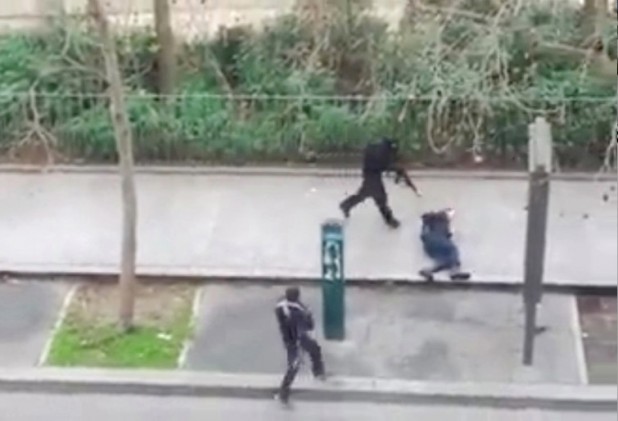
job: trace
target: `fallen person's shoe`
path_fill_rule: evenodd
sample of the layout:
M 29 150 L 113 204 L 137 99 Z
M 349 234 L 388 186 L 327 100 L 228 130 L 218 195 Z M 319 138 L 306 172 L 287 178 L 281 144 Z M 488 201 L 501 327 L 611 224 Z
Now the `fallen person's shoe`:
M 424 269 L 418 272 L 427 282 L 432 282 L 435 280 L 431 271 L 427 269 Z
M 459 272 L 450 275 L 450 279 L 453 281 L 465 281 L 470 279 L 471 278 L 471 274 L 466 272 Z

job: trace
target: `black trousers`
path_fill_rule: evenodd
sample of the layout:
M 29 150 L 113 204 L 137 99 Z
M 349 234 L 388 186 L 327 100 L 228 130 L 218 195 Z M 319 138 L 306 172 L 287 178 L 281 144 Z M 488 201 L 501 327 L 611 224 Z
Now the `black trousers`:
M 306 335 L 301 335 L 299 343 L 286 344 L 287 358 L 287 370 L 282 381 L 280 388 L 280 398 L 287 401 L 289 397 L 290 389 L 300 367 L 301 349 L 307 352 L 310 356 L 312 373 L 316 377 L 324 374 L 324 366 L 320 347 L 316 340 Z
M 367 173 L 363 175 L 363 181 L 358 191 L 354 194 L 346 198 L 341 204 L 342 209 L 347 213 L 354 207 L 368 198 L 372 198 L 386 223 L 392 223 L 394 219 L 392 211 L 388 204 L 388 200 L 381 174 L 377 173 Z

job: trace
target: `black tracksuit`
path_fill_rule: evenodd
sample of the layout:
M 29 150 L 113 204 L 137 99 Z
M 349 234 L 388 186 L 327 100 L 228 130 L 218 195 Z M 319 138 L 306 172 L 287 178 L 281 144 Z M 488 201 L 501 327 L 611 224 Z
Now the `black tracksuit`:
M 382 176 L 383 172 L 395 172 L 397 179 L 403 178 L 407 184 L 413 186 L 405 171 L 396 163 L 397 159 L 397 151 L 395 143 L 388 139 L 384 139 L 379 142 L 370 144 L 365 147 L 363 159 L 363 168 L 362 172 L 363 180 L 359 190 L 341 202 L 340 207 L 347 218 L 351 209 L 368 198 L 372 198 L 379 210 L 385 222 L 389 225 L 394 226 L 398 225 L 398 222 L 394 216 L 392 211 L 388 204 L 388 197 L 383 183 Z
M 317 377 L 324 375 L 324 368 L 320 345 L 309 335 L 314 327 L 314 323 L 312 315 L 308 308 L 299 301 L 290 301 L 284 298 L 277 303 L 275 312 L 282 338 L 287 354 L 287 370 L 282 381 L 280 389 L 280 397 L 283 401 L 287 401 L 290 393 L 290 388 L 299 369 L 301 349 L 306 351 L 309 355 L 311 360 L 313 375 Z

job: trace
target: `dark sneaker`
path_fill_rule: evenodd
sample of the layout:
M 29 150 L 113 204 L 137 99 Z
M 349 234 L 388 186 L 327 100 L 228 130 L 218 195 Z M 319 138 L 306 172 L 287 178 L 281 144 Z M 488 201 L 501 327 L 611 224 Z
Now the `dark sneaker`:
M 289 396 L 288 394 L 284 394 L 280 392 L 276 392 L 278 393 L 275 393 L 274 398 L 279 401 L 282 405 L 287 406 L 289 405 Z
M 424 269 L 418 272 L 427 282 L 433 282 L 434 280 L 434 279 L 433 275 L 430 270 Z
M 399 228 L 401 224 L 396 218 L 389 219 L 391 220 L 386 221 L 387 225 L 392 228 L 395 229 Z
M 346 219 L 349 218 L 350 214 L 350 210 L 343 205 L 343 203 L 339 205 L 339 207 L 343 214 Z
M 457 273 L 451 274 L 450 279 L 453 281 L 466 281 L 470 279 L 471 278 L 471 274 L 469 273 L 463 272 L 459 272 Z

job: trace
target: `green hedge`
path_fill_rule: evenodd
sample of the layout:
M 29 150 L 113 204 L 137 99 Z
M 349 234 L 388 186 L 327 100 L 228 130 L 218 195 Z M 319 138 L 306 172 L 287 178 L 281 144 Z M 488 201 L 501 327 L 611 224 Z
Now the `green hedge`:
M 565 5 L 557 11 L 545 9 L 542 2 L 534 7 L 507 12 L 498 25 L 491 25 L 491 10 L 486 15 L 490 23 L 468 16 L 449 19 L 441 15 L 424 16 L 413 10 L 396 31 L 388 31 L 386 24 L 357 10 L 332 10 L 327 21 L 313 22 L 302 14 L 282 16 L 259 33 L 245 27 L 230 28 L 213 40 L 185 43 L 177 54 L 180 70 L 176 96 L 165 99 L 156 97 L 156 40 L 151 32 L 139 32 L 118 38 L 120 61 L 128 95 L 128 109 L 134 133 L 136 159 L 141 162 L 236 162 L 329 159 L 343 160 L 352 156 L 368 141 L 382 135 L 397 136 L 413 161 L 441 164 L 468 161 L 472 151 L 501 166 L 521 165 L 526 155 L 527 125 L 536 115 L 546 115 L 553 124 L 557 155 L 563 167 L 590 167 L 601 162 L 616 116 L 615 77 L 608 77 L 582 58 L 536 48 L 540 43 L 578 47 L 586 37 L 578 10 Z M 7 152 L 30 134 L 36 111 L 41 126 L 57 140 L 55 148 L 64 158 L 101 162 L 115 161 L 115 145 L 100 73 L 103 68 L 97 41 L 81 22 L 66 21 L 48 34 L 19 34 L 0 37 L 0 151 Z M 609 19 L 603 47 L 610 58 L 615 58 L 616 28 Z M 470 10 L 485 10 L 481 0 L 470 0 Z M 534 25 L 535 39 L 527 35 Z

